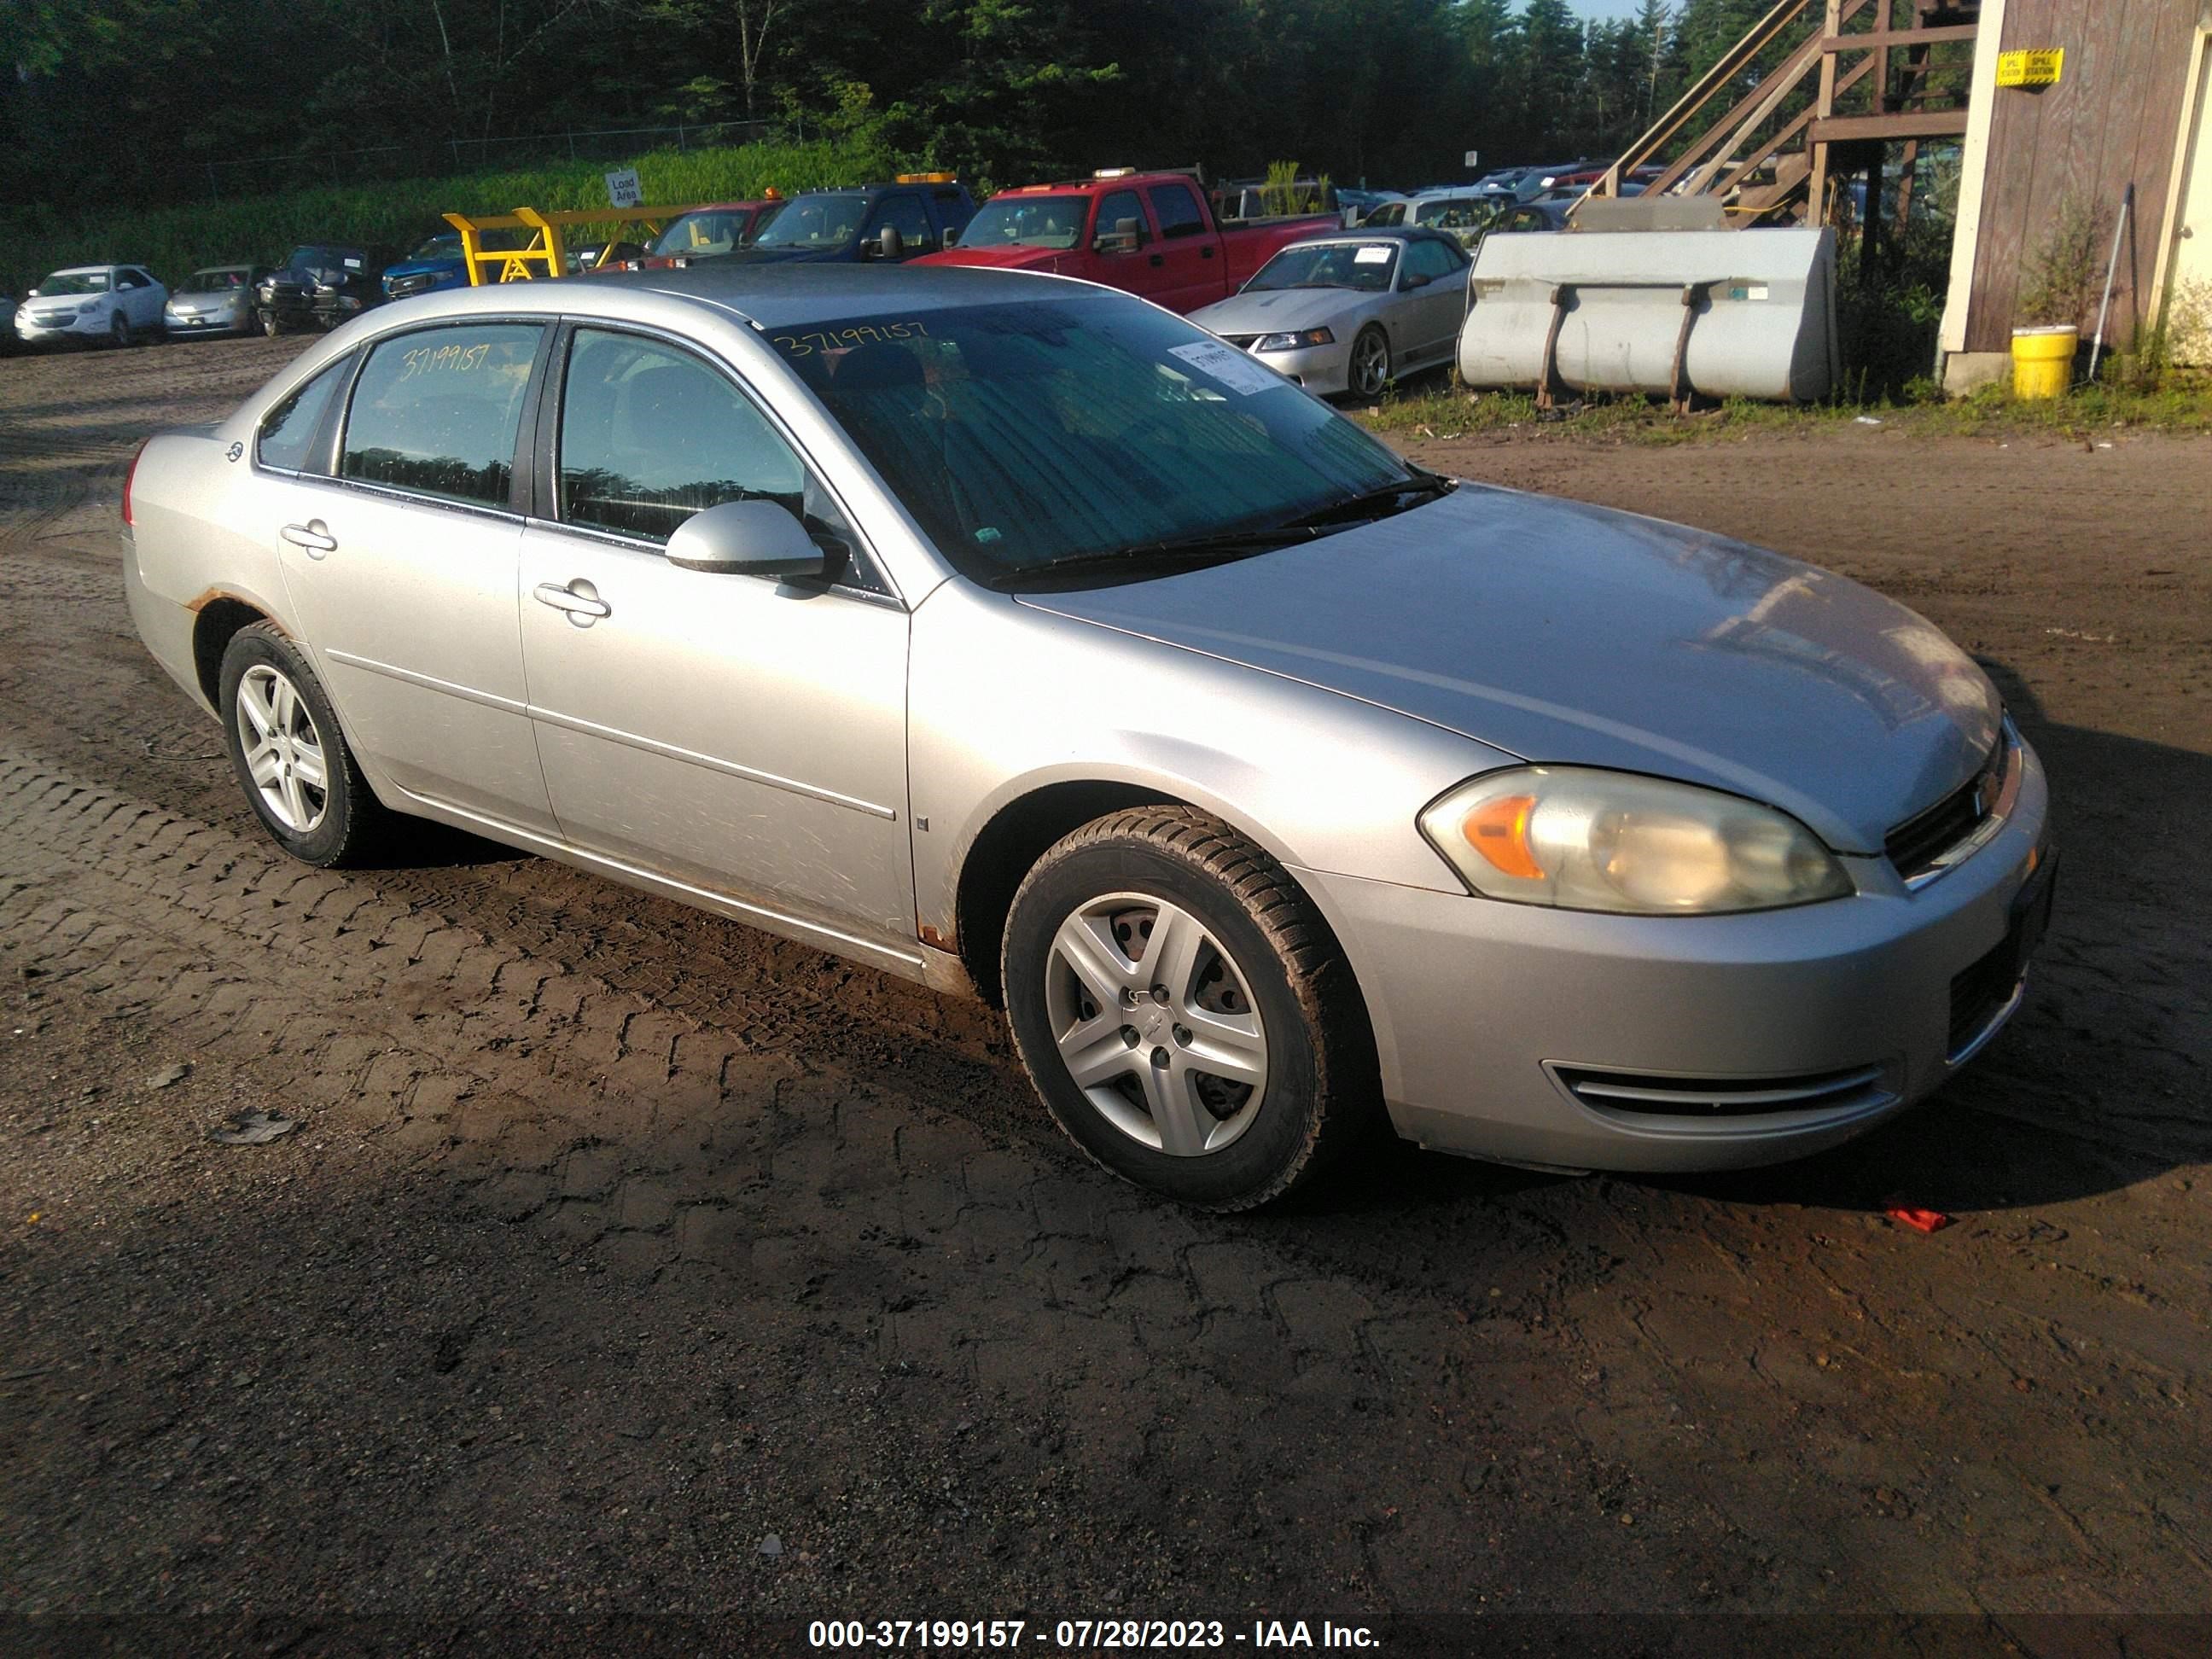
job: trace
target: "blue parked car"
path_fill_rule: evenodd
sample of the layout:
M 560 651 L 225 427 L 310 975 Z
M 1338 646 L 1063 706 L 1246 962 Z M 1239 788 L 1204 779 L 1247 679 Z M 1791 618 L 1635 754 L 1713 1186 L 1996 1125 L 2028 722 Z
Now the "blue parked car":
M 440 289 L 468 286 L 459 233 L 449 231 L 431 235 L 401 261 L 389 267 L 383 275 L 382 286 L 386 299 L 398 299 Z

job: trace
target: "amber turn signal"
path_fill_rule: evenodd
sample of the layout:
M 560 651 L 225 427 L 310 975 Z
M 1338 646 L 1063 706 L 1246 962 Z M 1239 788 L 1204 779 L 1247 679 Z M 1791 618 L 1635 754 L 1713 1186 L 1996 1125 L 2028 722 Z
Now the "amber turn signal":
M 1536 801 L 1534 795 L 1503 796 L 1483 803 L 1465 817 L 1461 828 L 1467 842 L 1488 862 L 1505 875 L 1528 880 L 1542 880 L 1546 872 L 1534 859 L 1527 833 Z

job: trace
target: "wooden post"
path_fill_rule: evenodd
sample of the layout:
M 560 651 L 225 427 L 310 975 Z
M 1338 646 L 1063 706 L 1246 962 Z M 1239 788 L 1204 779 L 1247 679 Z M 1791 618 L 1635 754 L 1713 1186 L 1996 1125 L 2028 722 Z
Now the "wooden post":
M 1828 144 L 1820 138 L 1817 124 L 1833 115 L 1837 64 L 1833 52 L 1824 52 L 1822 57 L 1815 107 L 1815 125 L 1809 136 L 1811 166 L 1808 185 L 1807 223 L 1817 227 L 1826 222 L 1826 193 L 1829 167 Z M 1825 0 L 1824 39 L 1838 34 L 1842 20 L 1842 0 Z

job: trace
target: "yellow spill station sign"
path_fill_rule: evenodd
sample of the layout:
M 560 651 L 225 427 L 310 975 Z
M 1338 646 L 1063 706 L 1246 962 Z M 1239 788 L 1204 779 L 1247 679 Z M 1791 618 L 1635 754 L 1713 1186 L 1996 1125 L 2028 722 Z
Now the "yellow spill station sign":
M 2057 84 L 2061 78 L 2064 55 L 2063 47 L 2002 52 L 1999 54 L 1996 84 L 2001 88 L 2038 87 Z

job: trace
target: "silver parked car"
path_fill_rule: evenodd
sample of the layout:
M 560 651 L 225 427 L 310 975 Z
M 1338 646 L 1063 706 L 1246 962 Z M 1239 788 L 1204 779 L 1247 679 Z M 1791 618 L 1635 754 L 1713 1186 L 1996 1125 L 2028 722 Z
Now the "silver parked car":
M 319 340 L 226 422 L 151 439 L 125 483 L 125 587 L 150 652 L 220 721 L 246 802 L 279 845 L 313 865 L 362 860 L 399 813 L 444 821 L 944 989 L 1003 997 L 1023 1060 L 1059 1123 L 1110 1170 L 1200 1206 L 1240 1208 L 1291 1190 L 1379 1120 L 1430 1147 L 1544 1165 L 1667 1171 L 1761 1164 L 1834 1146 L 1936 1089 L 2014 1009 L 2051 894 L 2045 775 L 1978 665 L 1915 614 L 1844 579 L 1705 532 L 1427 474 L 1244 354 L 1139 299 L 1067 279 L 972 269 L 721 265 L 605 280 L 463 289 L 393 303 Z
M 1292 243 L 1273 256 L 1235 295 L 1191 313 L 1191 320 L 1319 395 L 1346 393 L 1371 400 L 1395 377 L 1452 360 L 1465 314 L 1468 258 L 1453 239 L 1437 231 L 1409 230 L 1327 234 Z
M 263 267 L 240 264 L 206 268 L 196 271 L 168 297 L 164 310 L 164 325 L 173 337 L 209 334 L 247 334 L 259 331 L 254 308 L 254 289 L 266 272 Z

